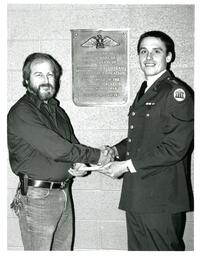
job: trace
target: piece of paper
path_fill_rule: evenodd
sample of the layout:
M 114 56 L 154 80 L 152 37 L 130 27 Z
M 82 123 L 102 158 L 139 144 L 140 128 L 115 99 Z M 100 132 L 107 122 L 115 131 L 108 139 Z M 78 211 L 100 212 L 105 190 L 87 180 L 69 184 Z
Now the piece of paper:
M 93 165 L 91 166 L 87 167 L 89 166 L 83 166 L 80 168 L 79 169 L 79 170 L 84 171 L 98 171 L 103 169 L 103 166 L 97 165 Z

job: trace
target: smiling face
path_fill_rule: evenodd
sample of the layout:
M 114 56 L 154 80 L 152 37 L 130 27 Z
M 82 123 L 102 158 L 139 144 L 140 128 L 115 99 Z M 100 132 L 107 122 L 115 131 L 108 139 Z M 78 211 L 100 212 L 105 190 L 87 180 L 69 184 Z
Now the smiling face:
M 167 64 L 171 62 L 172 57 L 172 53 L 171 52 L 167 53 L 167 50 L 165 44 L 159 38 L 155 37 L 145 37 L 141 42 L 139 52 L 139 60 L 140 66 L 145 75 L 146 79 L 151 76 L 157 75 L 158 74 L 167 68 Z
M 36 60 L 32 62 L 30 69 L 30 77 L 29 81 L 28 86 L 29 91 L 37 95 L 42 101 L 46 101 L 53 97 L 55 93 L 55 76 L 53 67 L 51 62 L 47 60 Z

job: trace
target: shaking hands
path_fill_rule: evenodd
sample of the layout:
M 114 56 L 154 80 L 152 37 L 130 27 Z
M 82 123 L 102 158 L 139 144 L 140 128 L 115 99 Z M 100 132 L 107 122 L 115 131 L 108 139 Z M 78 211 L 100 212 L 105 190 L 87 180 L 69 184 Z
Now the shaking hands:
M 103 166 L 113 161 L 114 161 L 114 160 L 116 156 L 116 150 L 113 148 L 115 147 L 103 146 L 99 149 L 101 150 L 100 157 L 98 163 L 98 165 Z
M 73 169 L 71 168 L 68 172 L 74 176 L 85 176 L 87 173 L 87 171 L 96 171 L 104 174 L 114 179 L 118 178 L 124 174 L 124 173 L 129 171 L 133 173 L 134 172 L 136 172 L 131 160 L 121 161 L 113 161 L 118 158 L 118 152 L 116 148 L 107 146 L 102 146 L 100 149 L 100 156 L 97 165 L 90 165 L 90 167 L 86 166 L 85 164 L 79 163 L 74 164 Z
M 113 161 L 116 155 L 116 150 L 108 146 L 102 146 L 100 149 L 100 156 L 97 165 L 90 165 L 90 167 L 89 167 L 83 163 L 75 163 L 73 166 L 73 168 L 71 168 L 67 171 L 72 175 L 78 177 L 85 176 L 87 173 L 87 171 L 99 171 L 103 169 L 103 166 Z

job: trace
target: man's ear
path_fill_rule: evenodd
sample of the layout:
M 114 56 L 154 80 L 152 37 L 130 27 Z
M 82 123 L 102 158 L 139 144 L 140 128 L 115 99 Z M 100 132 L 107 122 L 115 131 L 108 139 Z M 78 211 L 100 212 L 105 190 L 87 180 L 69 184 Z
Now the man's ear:
M 168 52 L 168 55 L 166 57 L 166 62 L 169 63 L 171 62 L 172 58 L 172 53 L 170 52 Z

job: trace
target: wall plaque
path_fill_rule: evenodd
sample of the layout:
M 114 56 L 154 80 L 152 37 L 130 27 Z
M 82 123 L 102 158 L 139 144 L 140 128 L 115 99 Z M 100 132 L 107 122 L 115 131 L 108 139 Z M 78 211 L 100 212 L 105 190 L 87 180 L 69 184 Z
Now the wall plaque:
M 108 105 L 125 104 L 128 99 L 127 79 L 128 75 L 127 46 L 128 30 L 100 30 L 76 29 L 71 31 L 72 37 L 72 84 L 73 100 L 75 104 L 79 106 L 100 105 Z

